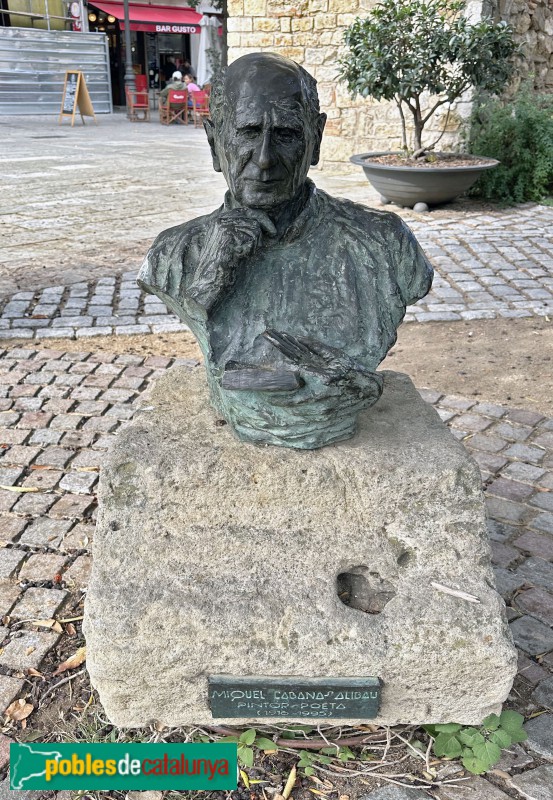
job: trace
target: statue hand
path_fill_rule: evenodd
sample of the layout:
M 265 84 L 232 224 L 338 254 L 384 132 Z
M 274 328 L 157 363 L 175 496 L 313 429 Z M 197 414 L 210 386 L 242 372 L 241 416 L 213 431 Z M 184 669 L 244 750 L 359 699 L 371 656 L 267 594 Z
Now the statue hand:
M 371 371 L 342 351 L 307 337 L 295 337 L 286 333 L 269 329 L 262 335 L 290 360 L 301 368 L 303 372 L 317 376 L 324 384 L 342 385 L 348 388 L 357 390 L 365 397 L 374 397 L 375 402 L 382 392 L 383 380 L 380 374 Z
M 266 213 L 256 209 L 236 208 L 220 214 L 212 223 L 207 232 L 203 249 L 191 283 L 187 290 L 187 294 L 207 311 L 211 309 L 224 290 L 229 288 L 234 281 L 236 267 L 241 260 L 251 256 L 260 247 L 264 233 L 273 237 L 276 233 L 276 229 Z

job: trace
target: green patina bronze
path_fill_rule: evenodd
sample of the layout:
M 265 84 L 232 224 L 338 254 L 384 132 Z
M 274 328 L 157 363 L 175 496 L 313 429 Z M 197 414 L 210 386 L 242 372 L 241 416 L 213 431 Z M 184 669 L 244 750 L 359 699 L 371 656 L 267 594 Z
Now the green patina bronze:
M 160 297 L 193 331 L 203 352 L 213 405 L 243 441 L 312 450 L 353 436 L 358 413 L 378 401 L 382 390 L 382 377 L 374 371 L 394 343 L 406 306 L 425 296 L 431 287 L 432 269 L 409 229 L 397 216 L 332 197 L 317 189 L 307 177 L 309 167 L 317 163 L 326 116 L 320 113 L 315 80 L 296 63 L 273 54 L 251 54 L 234 61 L 214 91 L 206 128 L 216 171 L 222 171 L 229 187 L 223 206 L 214 212 L 161 233 L 150 250 L 139 275 L 139 285 Z

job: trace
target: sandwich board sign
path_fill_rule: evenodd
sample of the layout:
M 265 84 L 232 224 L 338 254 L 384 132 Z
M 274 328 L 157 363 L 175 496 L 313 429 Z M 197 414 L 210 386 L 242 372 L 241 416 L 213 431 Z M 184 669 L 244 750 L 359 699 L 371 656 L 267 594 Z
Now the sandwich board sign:
M 89 116 L 93 117 L 96 124 L 96 119 L 91 100 L 86 84 L 85 77 L 81 71 L 73 70 L 68 70 L 65 74 L 65 79 L 63 91 L 61 108 L 58 123 L 61 124 L 63 117 L 71 117 L 71 126 L 74 126 L 75 115 L 78 107 L 83 124 L 85 124 L 84 116 Z

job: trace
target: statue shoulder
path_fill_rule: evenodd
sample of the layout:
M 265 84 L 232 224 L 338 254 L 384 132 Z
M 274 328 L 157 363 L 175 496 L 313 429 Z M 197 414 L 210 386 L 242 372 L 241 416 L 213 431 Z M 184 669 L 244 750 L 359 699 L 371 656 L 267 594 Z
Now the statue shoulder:
M 150 248 L 143 263 L 138 275 L 138 282 L 146 289 L 150 291 L 158 289 L 171 295 L 178 291 L 184 277 L 194 269 L 202 246 L 206 230 L 211 220 L 220 213 L 220 209 L 209 215 L 205 215 L 176 226 L 166 229 L 159 234 Z
M 346 238 L 351 245 L 353 251 L 380 255 L 379 272 L 393 280 L 405 305 L 412 304 L 426 295 L 431 288 L 433 268 L 410 228 L 399 215 L 392 212 L 370 208 L 346 199 L 332 197 L 321 192 L 326 208 L 326 219 L 332 219 L 340 229 L 342 240 Z M 374 259 L 370 258 L 368 263 L 374 264 Z
M 372 208 L 348 199 L 332 196 L 318 189 L 317 192 L 326 207 L 326 213 L 342 222 L 348 222 L 352 225 L 362 230 L 387 230 L 392 234 L 409 230 L 401 218 L 393 212 Z

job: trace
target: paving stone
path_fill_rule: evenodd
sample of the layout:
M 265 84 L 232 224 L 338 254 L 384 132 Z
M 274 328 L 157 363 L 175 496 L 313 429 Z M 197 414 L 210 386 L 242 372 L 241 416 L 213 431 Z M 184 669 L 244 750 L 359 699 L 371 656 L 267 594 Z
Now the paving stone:
M 63 434 L 61 432 L 50 429 L 40 429 L 34 432 L 33 432 L 29 439 L 29 444 L 57 444 L 60 440 Z
M 71 465 L 72 469 L 81 468 L 87 468 L 94 467 L 99 468 L 102 457 L 97 450 L 87 448 L 83 448 L 74 459 Z M 133 409 L 129 409 L 130 413 L 133 414 Z
M 533 426 L 544 419 L 544 415 L 537 412 L 524 409 L 508 409 L 507 418 L 515 422 L 525 425 Z
M 56 447 L 52 446 L 45 449 L 36 460 L 35 464 L 59 469 L 63 469 L 65 466 L 74 455 L 74 451 L 61 447 Z
M 19 598 L 21 594 L 21 590 L 20 587 L 8 580 L 0 580 L 0 617 L 3 617 L 10 612 L 15 603 Z
M 519 650 L 518 665 L 518 676 L 522 678 L 532 685 L 535 686 L 545 679 L 549 677 L 549 672 L 534 660 L 529 658 Z
M 486 506 L 490 517 L 517 524 L 522 523 L 527 519 L 530 513 L 527 506 L 504 499 L 492 496 L 486 496 Z
M 21 599 L 12 610 L 9 615 L 16 619 L 21 620 L 40 619 L 51 619 L 62 605 L 69 594 L 65 591 L 57 589 L 35 588 L 29 588 L 24 593 Z
M 46 546 L 52 548 L 57 548 L 72 525 L 70 521 L 55 519 L 50 519 L 45 517 L 33 521 L 21 536 L 19 542 L 23 544 L 40 547 Z
M 510 772 L 514 769 L 521 769 L 533 763 L 534 759 L 533 756 L 527 753 L 520 744 L 513 744 L 507 749 L 502 751 L 501 759 L 493 768 L 506 772 Z
M 16 539 L 26 526 L 29 521 L 13 515 L 0 515 L 0 541 L 10 541 Z
M 15 740 L 3 734 L 0 734 L 0 770 L 4 770 L 9 763 L 10 759 L 10 744 L 14 743 Z M 0 701 L 1 713 L 5 710 L 5 708 Z
M 549 765 L 544 765 L 535 769 L 527 771 L 510 779 L 510 785 L 527 800 L 550 800 L 553 796 L 553 766 Z
M 22 416 L 18 423 L 18 427 L 26 429 L 47 428 L 53 417 L 52 414 L 36 411 L 34 412 L 28 412 L 22 415 Z
M 34 470 L 26 477 L 22 483 L 22 486 L 26 488 L 37 487 L 39 490 L 48 491 L 56 487 L 63 474 L 60 470 L 47 468 L 39 470 Z
M 25 681 L 4 675 L 0 675 L 0 714 L 3 714 L 6 709 L 17 697 L 20 693 Z M 3 749 L 5 746 L 5 742 L 2 742 Z
M 28 669 L 38 669 L 45 656 L 58 642 L 60 635 L 53 632 L 25 631 L 22 636 L 12 639 L 0 654 L 0 664 L 7 667 L 20 671 Z
M 480 414 L 491 417 L 497 419 L 502 418 L 507 413 L 507 409 L 501 406 L 489 403 L 479 403 L 471 409 L 473 413 Z
M 98 474 L 95 472 L 90 472 L 71 472 L 66 474 L 60 482 L 60 488 L 66 491 L 78 494 L 87 494 L 91 492 L 98 479 Z
M 95 497 L 90 495 L 79 495 L 68 493 L 59 499 L 55 505 L 50 509 L 50 516 L 54 519 L 68 519 L 70 520 L 79 519 L 86 515 L 95 503 Z
M 25 559 L 26 555 L 27 555 L 25 551 L 14 548 L 2 548 L 0 551 L 0 580 L 9 578 L 14 574 Z
M 507 459 L 494 454 L 471 449 L 471 454 L 481 469 L 492 474 L 498 472 L 507 463 Z M 469 439 L 466 444 L 470 447 L 472 443 Z
M 33 582 L 53 581 L 56 575 L 60 573 L 66 560 L 64 556 L 48 553 L 31 555 L 21 569 L 18 576 L 20 581 Z
M 534 518 L 531 526 L 542 531 L 553 534 L 553 514 L 546 513 L 544 514 L 540 514 Z
M 24 471 L 21 467 L 0 467 L 0 484 L 7 486 L 14 486 Z
M 493 541 L 504 542 L 514 535 L 520 533 L 520 528 L 512 526 L 494 519 L 487 519 L 488 536 Z
M 502 475 L 514 480 L 533 483 L 539 480 L 546 472 L 541 468 L 519 462 L 511 462 L 503 471 Z
M 505 543 L 492 541 L 491 545 L 492 553 L 492 560 L 493 564 L 506 568 L 515 562 L 520 556 L 520 552 L 511 546 Z
M 535 506 L 546 511 L 553 512 L 553 492 L 538 492 L 530 501 L 531 505 Z
M 505 600 L 508 600 L 513 593 L 524 583 L 524 579 L 512 571 L 499 567 L 494 567 L 494 575 L 496 586 L 498 591 Z
M 526 615 L 516 620 L 509 625 L 516 645 L 525 652 L 534 656 L 546 653 L 553 649 L 553 631 L 549 626 L 530 616 Z
M 47 493 L 29 493 L 23 495 L 12 508 L 12 511 L 18 514 L 29 514 L 35 516 L 45 515 L 55 501 L 55 495 Z
M 496 496 L 502 497 L 515 502 L 524 502 L 534 493 L 534 486 L 501 477 L 492 482 L 487 488 L 487 492 Z
M 401 787 L 391 786 L 387 786 L 375 790 L 367 794 L 359 794 L 359 800 L 386 800 L 428 800 L 428 794 L 418 789 L 406 789 Z
M 493 430 L 495 434 L 502 438 L 515 441 L 525 441 L 529 437 L 533 430 L 532 427 L 519 425 L 510 424 L 507 422 L 501 422 L 495 426 Z
M 545 713 L 528 721 L 524 726 L 528 736 L 526 744 L 530 749 L 549 760 L 553 760 L 553 713 Z
M 509 457 L 533 464 L 539 464 L 543 459 L 545 455 L 545 451 L 544 450 L 534 446 L 517 443 L 504 450 L 504 454 Z
M 92 567 L 92 560 L 91 556 L 85 555 L 81 555 L 69 566 L 63 576 L 64 584 L 68 589 L 81 591 L 87 588 Z
M 544 707 L 549 709 L 553 709 L 553 675 L 543 680 L 542 680 L 534 691 L 531 696 L 531 700 L 539 706 Z
M 462 414 L 455 418 L 452 423 L 453 426 L 459 428 L 469 431 L 481 432 L 492 425 L 492 420 L 475 414 Z
M 516 570 L 516 575 L 526 583 L 547 589 L 553 592 L 553 564 L 541 558 L 533 557 L 525 560 Z
M 64 537 L 60 547 L 61 552 L 72 553 L 85 549 L 90 549 L 93 540 L 95 525 L 91 523 L 86 523 L 82 522 L 75 525 Z
M 484 778 L 480 777 L 472 777 L 468 781 L 464 781 L 456 788 L 444 787 L 440 789 L 436 795 L 437 800 L 510 800 L 509 796 Z M 373 800 L 374 793 L 368 796 Z
M 545 590 L 541 588 L 533 588 L 518 594 L 516 598 L 516 607 L 522 611 L 536 618 L 546 624 L 553 626 L 553 596 Z
M 546 559 L 553 559 L 553 538 L 545 534 L 528 531 L 516 539 L 513 543 L 516 547 L 533 555 Z
M 78 449 L 80 447 L 87 447 L 91 445 L 96 437 L 95 433 L 81 430 L 69 431 L 64 433 L 60 443 L 65 447 Z

